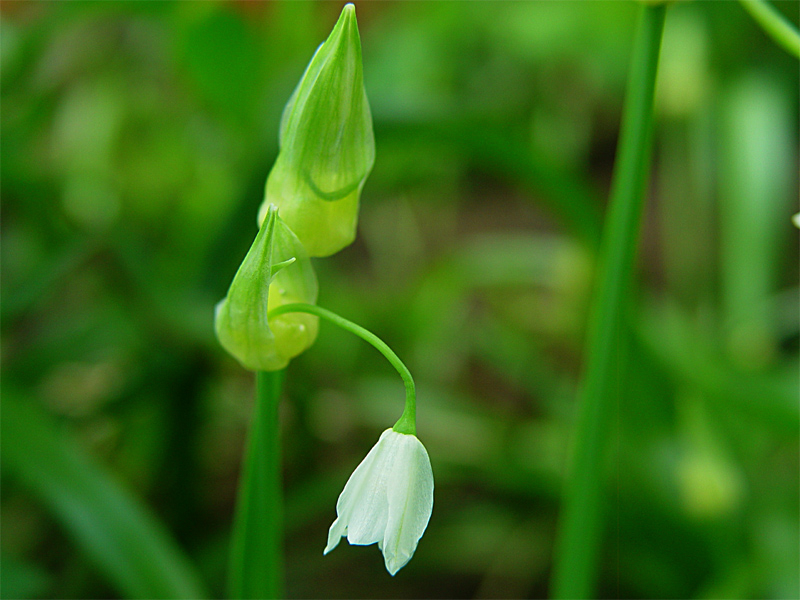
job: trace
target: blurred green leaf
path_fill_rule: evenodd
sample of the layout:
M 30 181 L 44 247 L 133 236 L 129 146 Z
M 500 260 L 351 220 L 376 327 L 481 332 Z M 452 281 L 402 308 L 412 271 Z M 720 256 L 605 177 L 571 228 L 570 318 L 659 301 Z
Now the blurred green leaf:
M 249 118 L 254 107 L 261 81 L 259 45 L 251 29 L 238 12 L 233 10 L 231 5 L 207 3 L 191 3 L 181 6 L 179 11 L 186 21 L 184 37 L 180 46 L 187 72 L 195 83 L 202 97 L 236 124 L 244 122 Z
M 778 371 L 767 375 L 747 372 L 730 363 L 713 344 L 706 333 L 694 326 L 687 316 L 673 306 L 648 307 L 636 327 L 637 334 L 644 344 L 672 375 L 676 381 L 689 384 L 701 392 L 724 411 L 736 410 L 741 412 L 741 418 L 750 423 L 764 424 L 774 433 L 796 436 L 800 428 L 800 407 L 798 403 L 798 390 L 800 379 L 794 366 L 784 372 Z
M 31 398 L 23 396 L 6 385 L 3 391 L 1 445 L 4 469 L 22 481 L 49 509 L 80 546 L 123 595 L 133 598 L 199 598 L 207 596 L 198 575 L 160 522 L 76 445 L 46 414 L 36 408 Z
M 599 244 L 601 226 L 600 207 L 595 189 L 579 176 L 562 167 L 547 157 L 532 152 L 526 139 L 520 135 L 516 127 L 508 127 L 484 120 L 471 118 L 453 119 L 448 115 L 435 121 L 415 122 L 398 121 L 385 124 L 379 122 L 377 136 L 402 134 L 406 144 L 418 143 L 424 145 L 443 142 L 461 149 L 485 170 L 496 173 L 542 196 L 536 199 L 543 203 L 563 225 L 591 248 L 596 248 Z
M 792 109 L 779 81 L 767 74 L 748 74 L 735 81 L 723 94 L 721 118 L 720 202 L 719 206 L 723 305 L 728 331 L 728 352 L 740 366 L 756 370 L 772 363 L 776 354 L 775 324 L 766 308 L 769 296 L 775 292 L 782 244 L 793 229 L 789 220 L 796 204 L 797 152 L 791 137 L 793 122 Z
M 42 597 L 51 583 L 50 577 L 41 567 L 3 555 L 0 559 L 0 572 L 2 572 L 2 579 L 0 579 L 0 598 L 31 598 Z

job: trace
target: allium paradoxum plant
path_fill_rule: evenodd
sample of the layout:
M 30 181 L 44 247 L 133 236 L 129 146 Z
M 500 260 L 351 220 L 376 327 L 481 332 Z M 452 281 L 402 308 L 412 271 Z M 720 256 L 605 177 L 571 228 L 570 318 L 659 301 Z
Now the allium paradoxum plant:
M 259 213 L 259 230 L 224 299 L 216 308 L 215 329 L 221 345 L 247 369 L 264 372 L 284 369 L 291 359 L 310 347 L 316 338 L 319 316 L 345 328 L 375 346 L 399 372 L 407 388 L 405 410 L 393 428 L 387 429 L 347 482 L 337 504 L 337 517 L 330 529 L 324 554 L 335 548 L 342 536 L 359 545 L 377 543 L 384 555 L 386 569 L 393 575 L 410 560 L 428 523 L 433 506 L 433 477 L 428 453 L 416 436 L 416 399 L 414 382 L 407 368 L 384 342 L 358 325 L 315 305 L 318 285 L 309 257 L 331 255 L 351 243 L 355 236 L 360 193 L 374 162 L 374 141 L 371 115 L 363 83 L 360 42 L 353 4 L 347 4 L 328 39 L 317 50 L 283 112 L 280 129 L 280 151 L 266 184 L 265 198 Z

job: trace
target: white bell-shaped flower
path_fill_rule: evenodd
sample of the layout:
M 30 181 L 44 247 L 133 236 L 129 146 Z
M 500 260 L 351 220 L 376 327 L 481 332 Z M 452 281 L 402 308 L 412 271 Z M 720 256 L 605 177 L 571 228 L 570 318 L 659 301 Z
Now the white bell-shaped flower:
M 392 576 L 411 559 L 430 519 L 433 505 L 433 476 L 428 452 L 415 435 L 399 433 L 388 428 L 349 478 L 337 502 L 337 518 L 331 526 L 324 555 L 334 549 L 345 535 L 351 545 L 369 545 L 377 542 L 383 554 L 387 570 Z

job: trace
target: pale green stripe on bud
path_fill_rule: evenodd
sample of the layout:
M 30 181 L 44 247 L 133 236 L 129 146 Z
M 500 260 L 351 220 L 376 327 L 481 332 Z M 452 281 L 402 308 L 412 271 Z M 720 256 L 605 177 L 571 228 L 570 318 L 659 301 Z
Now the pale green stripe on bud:
M 263 220 L 270 204 L 278 205 L 282 217 L 304 245 L 310 256 L 328 256 L 350 244 L 355 239 L 360 192 L 374 163 L 375 147 L 371 113 L 363 82 L 361 47 L 354 6 L 347 3 L 329 37 L 317 50 L 283 111 L 279 136 L 280 152 L 266 183 L 265 199 L 259 212 L 259 223 Z
M 259 232 L 235 276 L 225 299 L 217 305 L 215 315 L 215 330 L 221 345 L 246 368 L 258 371 L 270 371 L 284 368 L 292 358 L 307 349 L 315 340 L 318 328 L 318 318 L 308 314 L 295 313 L 282 315 L 268 321 L 268 311 L 285 304 L 300 302 L 315 303 L 317 296 L 317 280 L 309 258 L 302 244 L 279 216 L 276 206 L 269 206 Z

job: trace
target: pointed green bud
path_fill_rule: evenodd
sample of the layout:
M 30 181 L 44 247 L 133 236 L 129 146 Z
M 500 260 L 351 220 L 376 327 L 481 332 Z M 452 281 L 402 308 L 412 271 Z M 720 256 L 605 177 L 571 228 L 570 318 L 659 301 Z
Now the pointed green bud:
M 265 199 L 259 212 L 259 223 L 263 220 L 270 204 L 278 205 L 282 217 L 306 248 L 310 256 L 328 256 L 350 244 L 355 239 L 360 192 L 374 163 L 375 150 L 371 114 L 363 82 L 361 47 L 354 6 L 347 3 L 328 39 L 318 48 L 284 110 L 281 120 L 279 138 L 280 151 L 266 184 Z
M 317 295 L 317 280 L 310 261 L 301 243 L 279 216 L 275 206 L 270 206 L 256 238 L 236 274 L 225 299 L 216 306 L 215 328 L 220 344 L 246 368 L 259 371 L 270 371 L 284 368 L 292 358 L 307 349 L 315 340 L 318 328 L 318 318 L 304 313 L 291 313 L 279 316 L 268 322 L 267 316 L 269 311 L 283 304 L 298 302 L 315 303 Z

